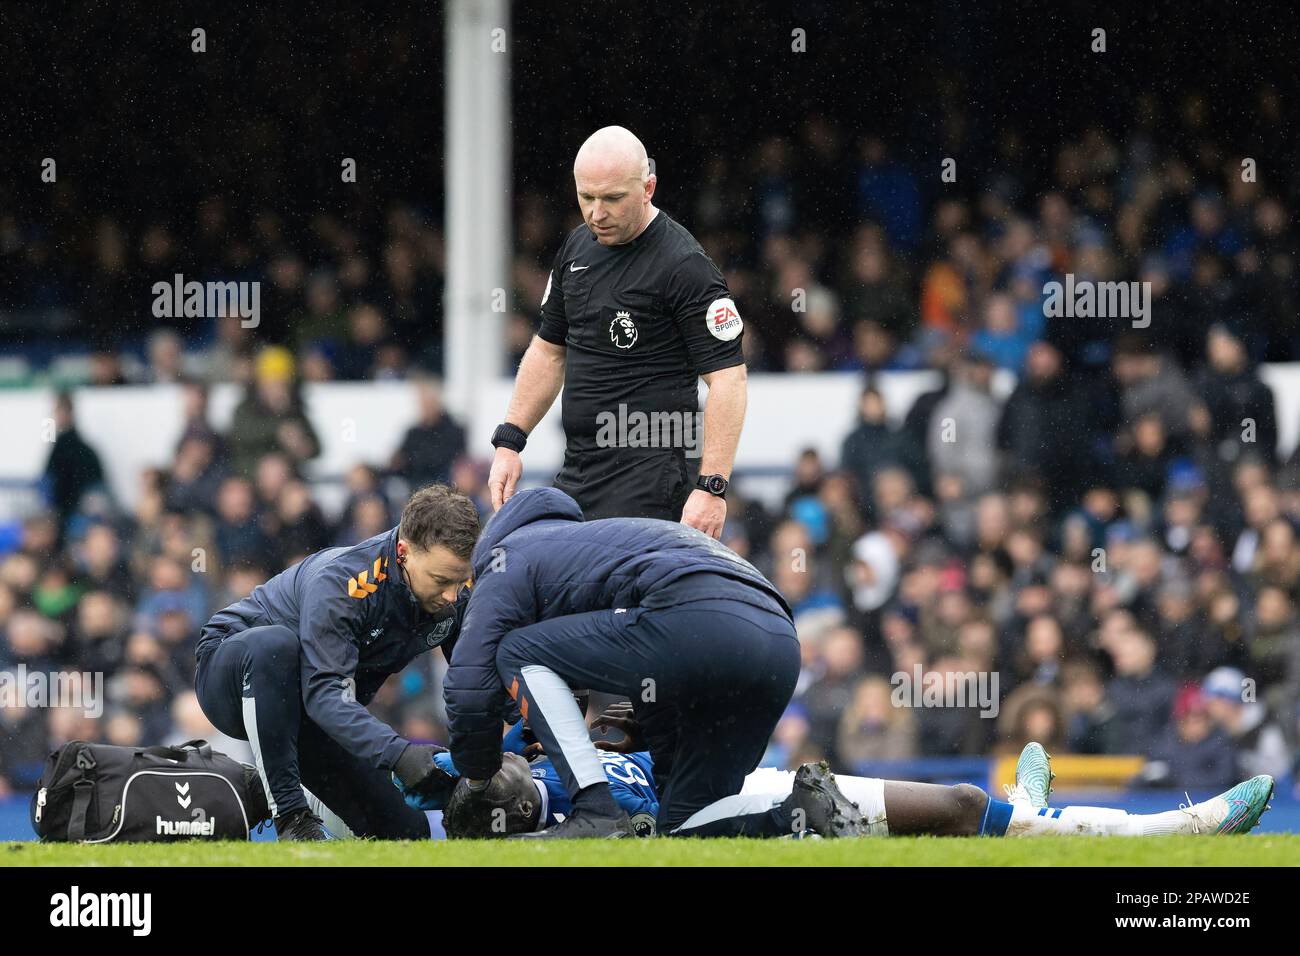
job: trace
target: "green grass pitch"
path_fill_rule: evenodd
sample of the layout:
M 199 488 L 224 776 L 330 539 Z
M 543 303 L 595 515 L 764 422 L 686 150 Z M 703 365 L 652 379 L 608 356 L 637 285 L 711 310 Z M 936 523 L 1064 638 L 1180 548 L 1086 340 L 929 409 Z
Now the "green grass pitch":
M 1255 836 L 1115 838 L 1049 837 L 1024 839 L 904 837 L 846 840 L 701 840 L 565 841 L 542 844 L 501 841 L 413 842 L 342 841 L 322 844 L 239 843 L 235 842 L 90 846 L 0 842 L 0 866 L 423 866 L 778 866 L 1300 866 L 1300 835 L 1260 835 Z

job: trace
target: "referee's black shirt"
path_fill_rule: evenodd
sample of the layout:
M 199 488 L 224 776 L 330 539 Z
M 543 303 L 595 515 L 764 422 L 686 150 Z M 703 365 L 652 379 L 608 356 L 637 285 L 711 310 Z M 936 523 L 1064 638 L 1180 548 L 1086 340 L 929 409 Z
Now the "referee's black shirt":
M 622 443 L 611 448 L 607 436 L 600 442 L 602 418 L 671 413 L 693 416 L 699 411 L 697 376 L 743 363 L 741 343 L 742 322 L 721 273 L 685 228 L 660 210 L 643 232 L 629 244 L 602 246 L 585 224 L 570 233 L 556 256 L 542 304 L 541 339 L 566 348 L 562 417 L 567 440 L 565 468 L 556 484 L 575 496 L 586 511 L 678 518 L 672 511 L 690 490 L 680 487 L 687 474 L 681 467 L 669 476 L 647 475 L 642 467 L 666 456 L 680 461 L 689 456 L 698 468 L 698 432 L 694 451 Z M 598 501 L 639 488 L 644 499 L 646 482 L 656 483 L 649 497 L 666 497 L 662 509 L 602 507 Z

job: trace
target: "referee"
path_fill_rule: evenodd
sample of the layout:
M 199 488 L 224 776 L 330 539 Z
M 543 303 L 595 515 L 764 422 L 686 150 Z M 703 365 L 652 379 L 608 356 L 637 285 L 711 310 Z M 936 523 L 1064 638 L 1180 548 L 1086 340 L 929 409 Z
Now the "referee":
M 725 496 L 746 409 L 746 370 L 739 342 L 743 325 L 722 275 L 691 234 L 652 203 L 657 181 L 642 143 L 629 130 L 612 125 L 596 131 L 581 147 L 574 162 L 574 179 L 584 224 L 570 233 L 557 253 L 542 301 L 542 324 L 521 361 L 506 420 L 492 436 L 496 452 L 488 483 L 496 510 L 514 494 L 523 469 L 520 457 L 529 434 L 563 389 L 562 417 L 566 438 L 565 459 L 554 485 L 576 499 L 588 519 L 622 516 L 677 520 L 719 539 L 726 515 Z M 701 415 L 697 379 L 702 377 L 709 388 Z

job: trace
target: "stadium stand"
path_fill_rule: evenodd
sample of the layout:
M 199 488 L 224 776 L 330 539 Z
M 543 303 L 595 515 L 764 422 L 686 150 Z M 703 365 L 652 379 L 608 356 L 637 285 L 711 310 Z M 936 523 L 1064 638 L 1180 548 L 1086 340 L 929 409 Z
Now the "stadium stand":
M 1300 473 L 1293 377 L 1300 357 L 1300 275 L 1295 268 L 1298 174 L 1248 182 L 1205 93 L 1111 95 L 1098 114 L 1026 160 L 1025 128 L 1008 115 L 977 117 L 941 69 L 928 87 L 890 108 L 916 121 L 853 130 L 817 112 L 764 118 L 753 105 L 752 139 L 689 164 L 686 145 L 657 155 L 666 209 L 691 226 L 726 276 L 746 317 L 745 352 L 752 369 L 789 383 L 831 375 L 852 385 L 848 429 L 738 483 L 723 540 L 774 579 L 795 608 L 805 664 L 795 699 L 773 738 L 766 762 L 787 768 L 820 757 L 863 772 L 881 762 L 961 758 L 945 772 L 987 785 L 1004 757 L 1037 738 L 1056 756 L 1145 757 L 1104 764 L 1128 786 L 1214 791 L 1256 772 L 1294 779 L 1300 733 Z M 100 196 L 87 177 L 69 177 L 39 197 L 0 186 L 0 377 L 9 397 L 39 395 L 53 429 L 40 461 L 0 489 L 0 672 L 98 672 L 106 678 L 103 715 L 25 707 L 0 697 L 0 798 L 29 790 L 50 747 L 75 738 L 133 744 L 212 738 L 191 691 L 194 640 L 207 615 L 314 548 L 357 541 L 392 525 L 408 488 L 450 480 L 487 509 L 485 453 L 439 400 L 443 252 L 437 187 L 393 167 L 390 190 L 325 211 L 276 186 L 297 151 L 326 142 L 331 121 L 366 113 L 358 101 L 313 95 L 293 70 L 276 71 L 289 80 L 278 99 L 227 90 L 210 104 L 229 124 L 221 134 L 196 130 L 190 157 L 147 160 L 146 173 Z M 555 244 L 574 221 L 563 162 L 573 144 L 552 129 L 520 150 L 513 293 L 507 346 L 515 360 L 529 342 Z M 415 105 L 425 66 L 416 29 L 390 29 L 383 71 L 349 49 L 372 50 L 377 36 L 358 23 L 359 40 L 337 26 L 329 55 L 379 83 L 366 129 L 426 158 L 439 149 Z M 309 397 L 345 383 L 414 388 L 410 427 L 366 459 L 324 470 Z M 84 388 L 155 388 L 180 428 L 165 463 L 123 480 L 105 466 L 121 438 L 75 427 Z M 142 290 L 172 273 L 262 282 L 264 326 L 249 331 L 234 316 L 192 326 L 153 319 Z M 1045 316 L 1045 286 L 1066 276 L 1151 284 L 1152 326 Z M 890 674 L 998 673 L 997 713 L 892 706 Z M 423 659 L 387 685 L 373 707 L 409 738 L 444 740 L 438 662 Z M 278 164 L 235 191 L 202 151 L 273 133 Z M 1283 93 L 1251 86 L 1245 124 L 1283 124 Z M 950 148 L 963 185 L 942 193 L 927 170 Z M 898 403 L 893 376 L 927 371 L 934 384 Z M 111 157 L 115 133 L 101 115 L 81 134 Z M 254 18 L 253 41 L 274 50 L 275 14 Z M 149 83 L 147 74 L 128 70 L 114 99 Z M 957 455 L 942 435 L 949 422 L 964 436 Z M 185 163 L 187 176 L 162 175 L 167 161 Z M 120 155 L 91 171 L 110 176 Z

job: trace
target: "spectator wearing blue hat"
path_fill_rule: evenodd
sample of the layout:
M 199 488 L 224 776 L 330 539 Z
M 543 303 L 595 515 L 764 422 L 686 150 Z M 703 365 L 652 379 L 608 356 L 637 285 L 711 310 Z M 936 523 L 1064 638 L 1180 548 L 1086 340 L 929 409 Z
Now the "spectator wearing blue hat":
M 1238 774 L 1268 773 L 1281 777 L 1290 771 L 1291 756 L 1285 736 L 1277 722 L 1271 719 L 1268 706 L 1255 699 L 1256 685 L 1241 670 L 1229 667 L 1219 667 L 1210 672 L 1201 683 L 1200 688 L 1211 721 L 1225 732 L 1232 741 L 1236 752 Z

